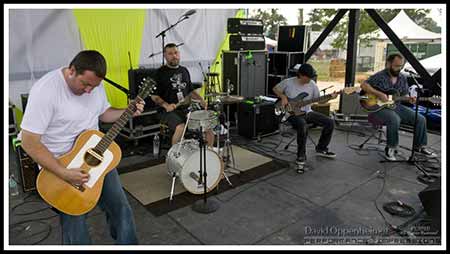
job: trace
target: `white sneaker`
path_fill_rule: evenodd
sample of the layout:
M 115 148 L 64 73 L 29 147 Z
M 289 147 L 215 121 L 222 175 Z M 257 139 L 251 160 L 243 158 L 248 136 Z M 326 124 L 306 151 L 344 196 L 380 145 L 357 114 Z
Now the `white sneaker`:
M 224 148 L 219 148 L 219 149 L 216 147 L 212 147 L 211 149 L 215 152 L 220 155 L 222 153 L 223 149 Z
M 385 149 L 385 158 L 390 161 L 394 161 L 397 160 L 395 156 L 396 152 L 396 149 L 387 147 Z
M 221 124 L 219 133 L 221 134 L 219 135 L 226 135 L 228 133 L 228 129 L 226 129 L 224 125 Z M 219 127 L 214 129 L 213 130 L 214 135 L 217 135 L 217 130 L 218 132 Z

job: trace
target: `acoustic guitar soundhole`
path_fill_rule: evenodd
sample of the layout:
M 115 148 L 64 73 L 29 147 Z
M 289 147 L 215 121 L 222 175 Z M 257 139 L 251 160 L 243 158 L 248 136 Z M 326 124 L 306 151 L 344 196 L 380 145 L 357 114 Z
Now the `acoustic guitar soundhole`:
M 102 161 L 103 157 L 97 153 L 92 149 L 90 149 L 86 151 L 84 158 L 85 163 L 91 167 L 95 167 L 99 165 Z

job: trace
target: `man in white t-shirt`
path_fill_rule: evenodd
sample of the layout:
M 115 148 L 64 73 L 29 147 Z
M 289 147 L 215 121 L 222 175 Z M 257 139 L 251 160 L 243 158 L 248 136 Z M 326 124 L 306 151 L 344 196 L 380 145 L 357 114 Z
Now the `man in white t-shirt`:
M 26 108 L 21 125 L 21 132 L 18 137 L 22 140 L 22 147 L 40 166 L 47 169 L 63 179 L 75 185 L 81 185 L 89 181 L 89 174 L 84 172 L 80 169 L 67 169 L 58 162 L 57 157 L 69 152 L 79 134 L 88 129 L 98 129 L 98 120 L 109 123 L 117 121 L 125 110 L 112 108 L 107 100 L 102 81 L 106 74 L 106 62 L 104 58 L 98 51 L 86 50 L 78 53 L 67 67 L 60 68 L 46 74 L 33 85 L 30 91 Z M 132 211 L 121 185 L 117 170 L 114 169 L 106 175 L 99 203 L 100 207 L 105 211 L 112 235 L 118 244 L 138 244 Z M 74 216 L 59 212 L 62 227 L 64 244 L 92 244 L 86 223 L 86 215 Z M 143 111 L 144 102 L 138 102 L 135 117 Z
M 323 127 L 322 131 L 316 150 L 317 155 L 330 158 L 334 158 L 336 155 L 332 152 L 328 150 L 328 146 L 331 140 L 334 124 L 333 120 L 321 113 L 313 111 L 311 105 L 307 105 L 300 109 L 306 113 L 304 115 L 294 116 L 296 115 L 291 116 L 287 119 L 297 131 L 297 158 L 296 163 L 298 167 L 297 173 L 304 173 L 303 167 L 306 162 L 306 155 L 307 123 L 313 123 Z M 297 76 L 282 80 L 282 81 L 273 88 L 274 93 L 282 100 L 282 106 L 286 106 L 290 99 L 294 99 L 301 94 L 304 93 L 305 97 L 300 100 L 307 100 L 320 97 L 318 87 L 313 79 L 316 75 L 314 68 L 308 64 L 302 64 L 297 72 Z M 336 98 L 338 93 L 333 93 L 332 98 Z

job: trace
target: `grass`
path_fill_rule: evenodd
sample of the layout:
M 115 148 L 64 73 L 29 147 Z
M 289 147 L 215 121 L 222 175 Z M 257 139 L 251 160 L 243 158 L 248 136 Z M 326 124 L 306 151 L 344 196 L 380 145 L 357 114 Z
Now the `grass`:
M 307 62 L 312 65 L 316 71 L 318 76 L 318 80 L 325 81 L 341 81 L 345 80 L 345 77 L 341 78 L 331 78 L 329 72 L 330 60 L 311 60 Z M 356 72 L 355 77 L 355 83 L 359 84 L 361 81 L 366 79 L 373 73 L 363 72 Z

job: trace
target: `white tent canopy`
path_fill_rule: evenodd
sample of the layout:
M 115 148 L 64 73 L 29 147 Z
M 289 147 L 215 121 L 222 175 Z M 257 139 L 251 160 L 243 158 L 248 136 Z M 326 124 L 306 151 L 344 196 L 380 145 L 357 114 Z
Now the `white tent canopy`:
M 389 21 L 388 25 L 400 39 L 419 40 L 424 40 L 441 39 L 441 34 L 432 32 L 425 29 L 416 24 L 402 9 L 393 20 Z M 381 40 L 390 40 L 386 35 L 380 28 L 371 34 Z M 380 36 L 376 36 L 377 33 Z
M 430 75 L 432 75 L 438 70 L 441 68 L 442 68 L 443 58 L 442 59 L 442 54 L 437 54 L 439 55 L 432 56 L 428 58 L 421 60 L 420 62 L 424 68 L 428 71 Z M 406 69 L 414 71 L 413 67 L 409 64 L 411 63 L 406 63 L 404 67 L 405 71 Z
M 272 39 L 268 37 L 265 37 L 265 44 L 268 45 L 272 46 L 273 47 L 277 47 L 277 43 L 278 45 L 277 41 Z

